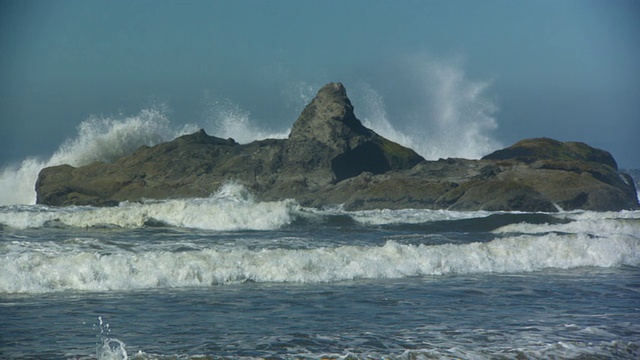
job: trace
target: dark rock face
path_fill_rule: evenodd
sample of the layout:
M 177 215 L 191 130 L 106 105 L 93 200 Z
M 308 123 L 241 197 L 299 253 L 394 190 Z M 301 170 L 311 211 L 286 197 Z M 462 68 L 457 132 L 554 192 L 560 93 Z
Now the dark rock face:
M 209 196 L 226 181 L 236 181 L 246 186 L 261 200 L 296 199 L 301 205 L 318 207 L 342 203 L 346 209 L 415 208 L 465 210 L 526 211 L 555 211 L 561 209 L 614 210 L 639 208 L 634 184 L 630 177 L 617 171 L 615 160 L 608 152 L 592 148 L 582 143 L 565 143 L 550 139 L 528 139 L 477 160 L 451 159 L 427 162 L 412 150 L 384 138 L 363 126 L 356 116 L 343 84 L 331 83 L 322 88 L 294 124 L 288 139 L 269 139 L 241 145 L 230 139 L 223 139 L 207 135 L 203 130 L 153 147 L 143 147 L 111 164 L 96 163 L 76 168 L 66 165 L 42 169 L 36 185 L 38 203 L 52 205 L 83 205 L 106 206 L 116 205 L 121 201 L 138 201 L 145 198 L 158 199 Z

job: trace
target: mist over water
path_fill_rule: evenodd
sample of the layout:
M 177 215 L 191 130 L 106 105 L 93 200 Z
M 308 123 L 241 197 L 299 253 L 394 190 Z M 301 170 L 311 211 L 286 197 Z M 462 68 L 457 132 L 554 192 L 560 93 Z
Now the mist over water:
M 355 109 L 356 115 L 363 123 L 381 135 L 410 148 L 429 160 L 451 157 L 478 158 L 501 147 L 495 136 L 497 106 L 489 94 L 490 82 L 468 80 L 459 62 L 426 60 L 422 58 L 413 58 L 394 70 L 397 74 L 393 90 L 402 94 L 389 93 L 389 89 L 364 81 L 346 82 L 347 90 Z M 36 200 L 35 183 L 41 168 L 65 164 L 80 166 L 98 161 L 111 162 L 134 151 L 142 145 L 151 146 L 203 128 L 211 135 L 223 138 L 232 138 L 241 144 L 268 138 L 286 138 L 295 119 L 323 84 L 303 81 L 295 82 L 280 82 L 284 101 L 294 109 L 292 118 L 277 126 L 275 119 L 253 118 L 251 112 L 239 106 L 232 99 L 215 97 L 205 94 L 203 101 L 203 117 L 200 124 L 174 124 L 167 114 L 167 105 L 142 110 L 135 115 L 92 116 L 79 124 L 74 135 L 70 137 L 48 158 L 29 157 L 18 164 L 0 170 L 0 205 L 21 204 L 34 204 Z

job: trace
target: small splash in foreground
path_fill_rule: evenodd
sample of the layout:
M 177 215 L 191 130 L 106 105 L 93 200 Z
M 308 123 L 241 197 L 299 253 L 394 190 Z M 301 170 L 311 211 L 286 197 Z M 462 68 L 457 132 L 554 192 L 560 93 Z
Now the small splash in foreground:
M 110 337 L 111 330 L 109 324 L 104 323 L 102 317 L 98 317 L 99 322 L 98 327 L 99 325 L 100 332 L 99 336 L 100 340 L 96 348 L 96 358 L 99 360 L 128 360 L 128 355 L 126 349 L 125 350 L 126 344 L 115 338 Z

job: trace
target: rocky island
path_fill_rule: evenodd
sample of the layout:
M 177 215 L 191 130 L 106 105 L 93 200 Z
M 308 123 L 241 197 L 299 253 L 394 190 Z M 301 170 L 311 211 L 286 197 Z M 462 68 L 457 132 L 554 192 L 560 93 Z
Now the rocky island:
M 455 159 L 426 160 L 412 150 L 385 138 L 367 128 L 356 118 L 353 107 L 342 84 L 332 83 L 323 86 L 294 123 L 288 139 L 268 139 L 245 144 L 208 135 L 202 130 L 152 147 L 144 146 L 112 163 L 99 162 L 79 167 L 64 165 L 45 168 L 40 172 L 36 185 L 37 203 L 57 206 L 76 205 L 111 206 L 126 201 L 209 196 L 225 182 L 235 181 L 244 185 L 261 201 L 294 199 L 304 206 L 319 207 L 342 204 L 346 210 L 416 208 L 462 210 L 518 211 L 542 211 L 578 210 L 615 211 L 640 208 L 634 183 L 630 176 L 619 171 L 616 162 L 610 153 L 578 142 L 562 142 L 546 138 L 527 139 L 477 160 Z

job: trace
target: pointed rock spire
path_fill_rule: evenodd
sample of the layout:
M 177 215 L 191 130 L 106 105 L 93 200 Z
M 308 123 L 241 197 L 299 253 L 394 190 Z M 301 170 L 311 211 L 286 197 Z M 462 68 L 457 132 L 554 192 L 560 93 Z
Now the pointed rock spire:
M 361 122 L 355 117 L 353 106 L 347 96 L 345 87 L 340 83 L 329 83 L 321 88 L 311 103 L 307 105 L 299 117 L 293 125 L 289 138 L 291 140 L 299 140 L 304 141 L 311 140 L 315 140 L 325 144 L 335 143 L 336 140 L 345 140 L 356 135 L 363 136 L 371 136 L 372 132 L 363 126 Z
M 340 83 L 329 83 L 321 88 L 314 99 L 306 107 L 293 125 L 287 145 L 286 160 L 305 170 L 312 181 L 319 184 L 338 182 L 365 172 L 379 174 L 392 170 L 411 168 L 424 159 L 412 150 L 388 140 L 362 125 L 355 115 L 353 107 L 347 95 L 345 87 Z

